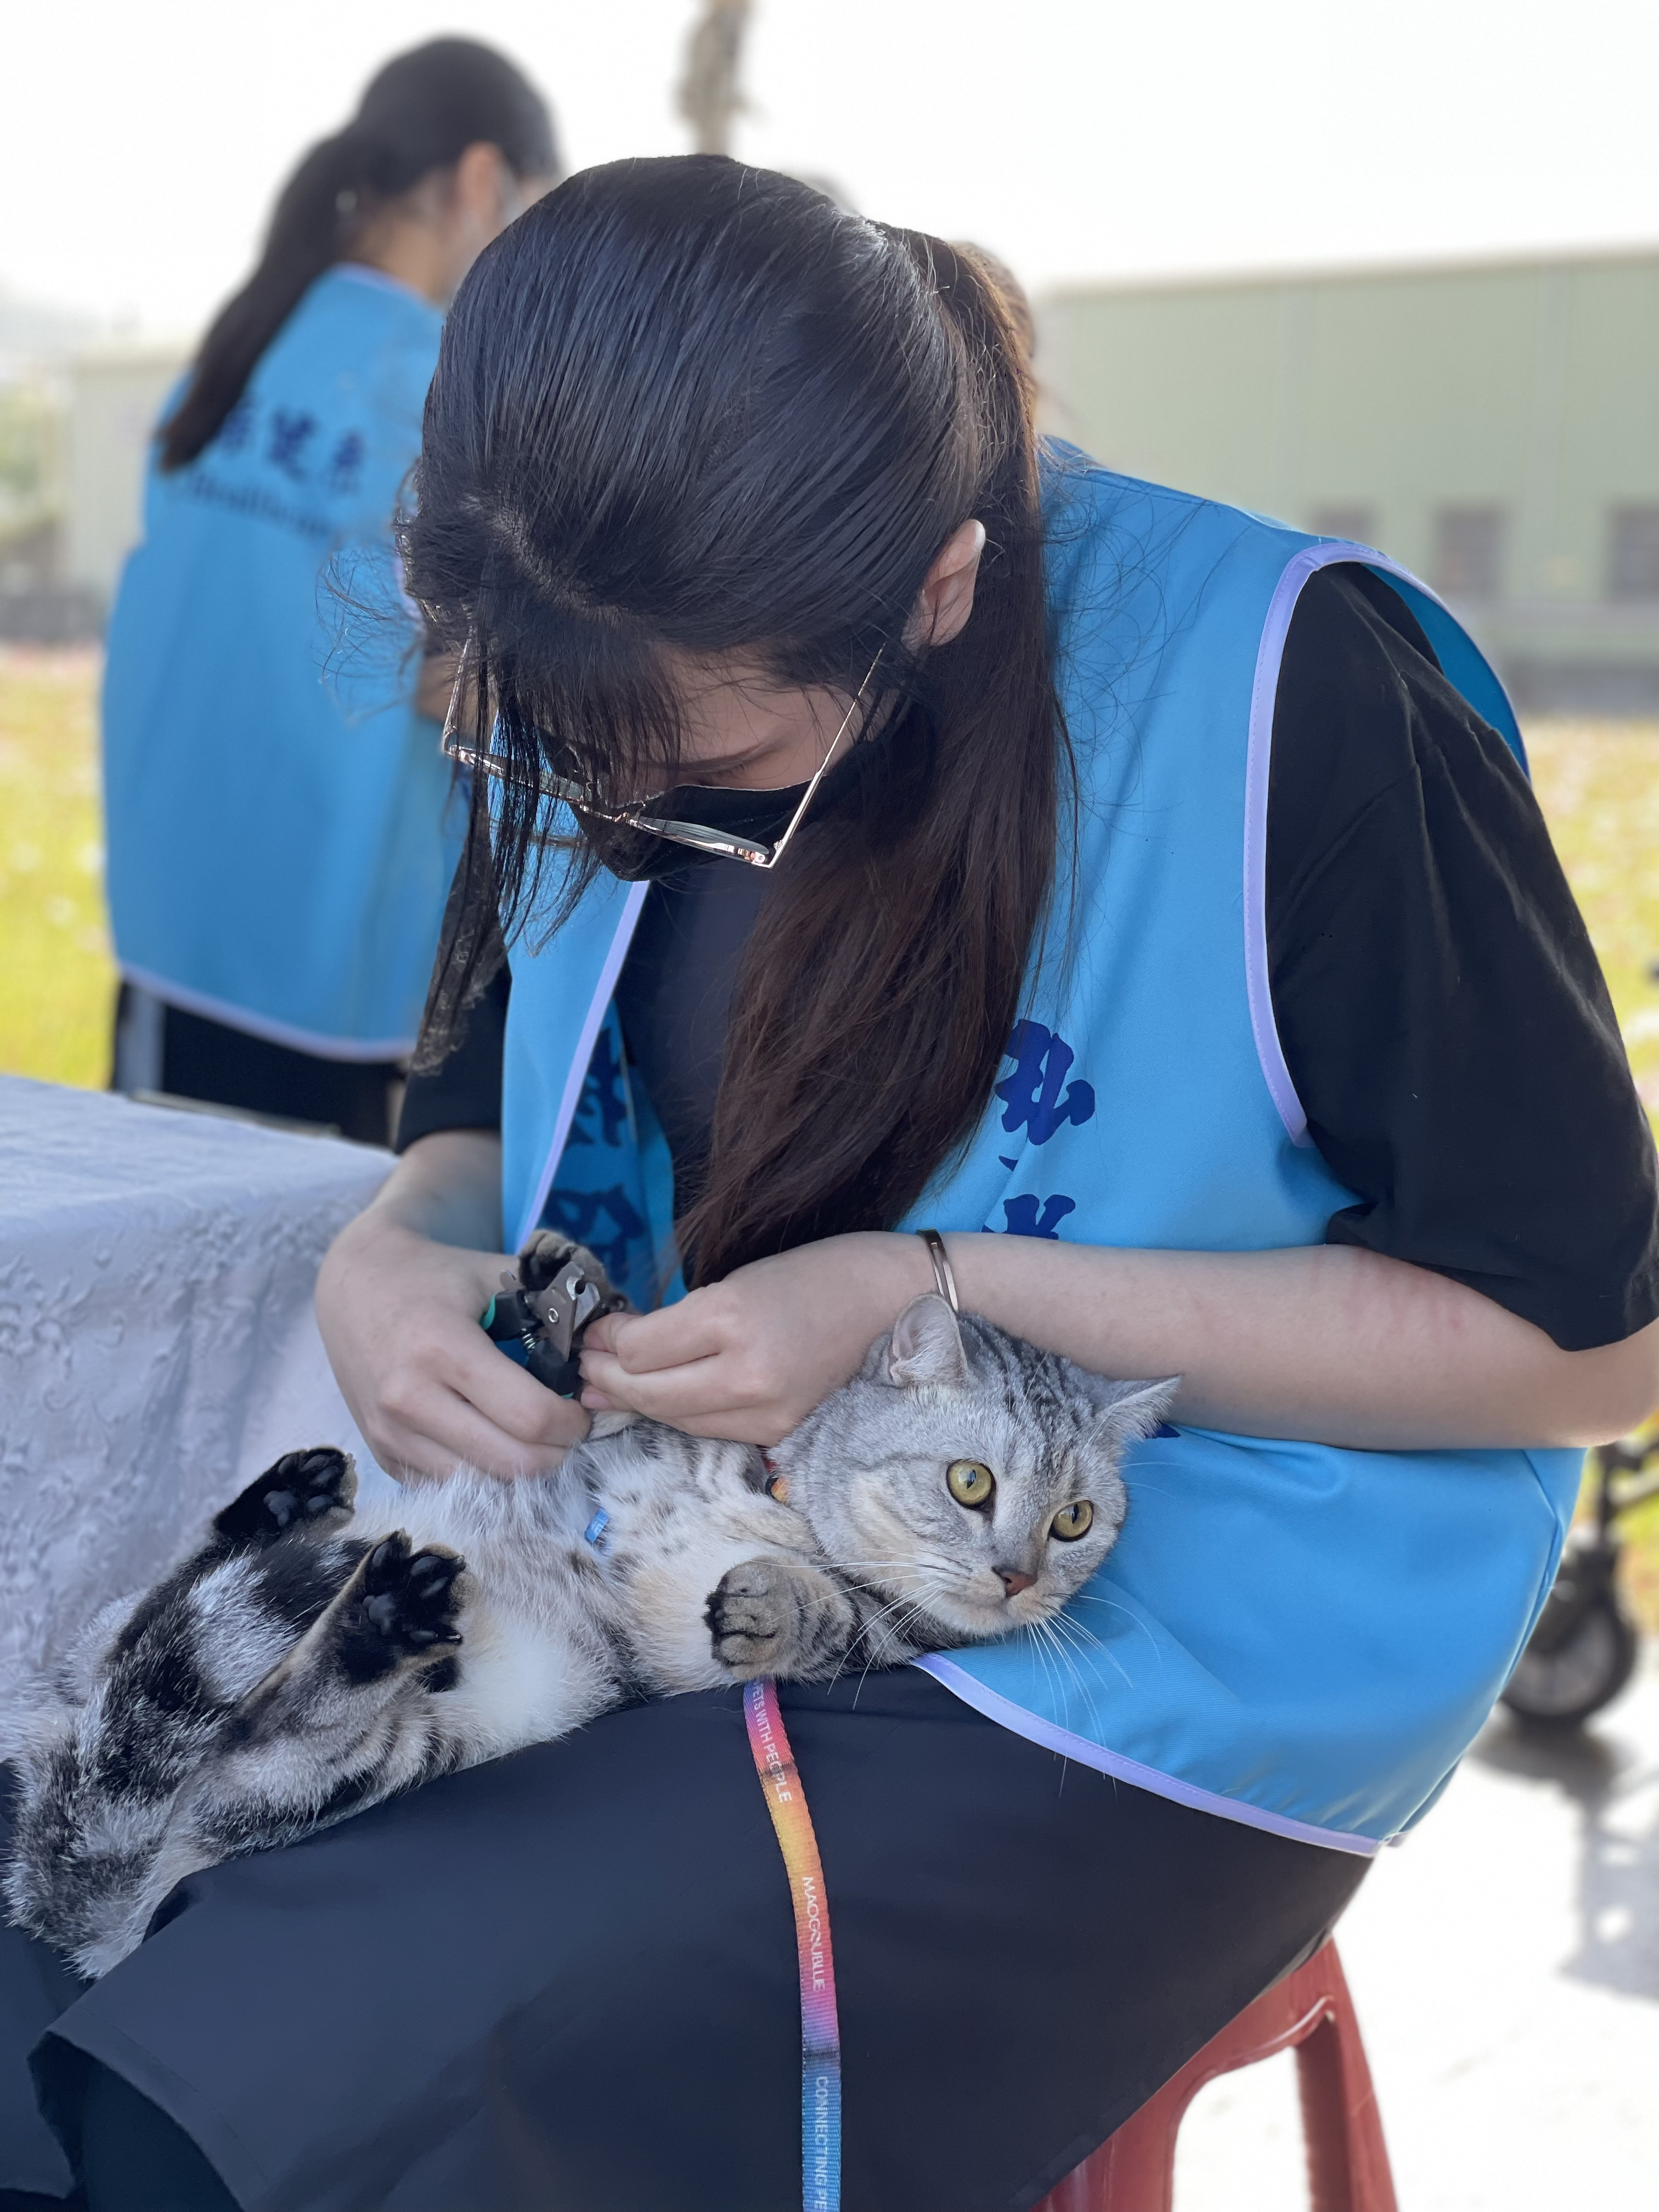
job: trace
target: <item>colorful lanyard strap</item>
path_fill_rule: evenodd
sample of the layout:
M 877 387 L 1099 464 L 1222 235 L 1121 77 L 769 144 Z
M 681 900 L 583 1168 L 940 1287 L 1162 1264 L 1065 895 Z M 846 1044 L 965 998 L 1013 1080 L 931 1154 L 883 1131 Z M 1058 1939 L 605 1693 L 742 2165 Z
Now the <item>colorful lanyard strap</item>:
M 799 1977 L 803 2069 L 802 2085 L 803 2198 L 805 2212 L 839 2212 L 841 2192 L 841 2069 L 840 2040 L 828 1906 L 817 1838 L 772 1681 L 761 1680 L 744 1686 L 744 1709 L 750 1746 L 789 1881 L 796 1927 Z

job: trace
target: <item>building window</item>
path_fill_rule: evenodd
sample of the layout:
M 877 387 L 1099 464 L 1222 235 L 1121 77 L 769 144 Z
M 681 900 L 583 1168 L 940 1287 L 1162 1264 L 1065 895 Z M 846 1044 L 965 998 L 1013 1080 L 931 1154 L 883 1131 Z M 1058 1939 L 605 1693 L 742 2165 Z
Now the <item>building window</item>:
M 1659 601 L 1659 505 L 1621 507 L 1612 510 L 1607 595 L 1615 601 Z
M 1434 584 L 1437 590 L 1453 600 L 1487 601 L 1501 596 L 1506 517 L 1503 509 L 1494 505 L 1443 507 L 1436 516 Z
M 1369 547 L 1376 547 L 1378 537 L 1376 509 L 1358 503 L 1335 503 L 1314 509 L 1308 527 L 1316 536 L 1353 542 Z

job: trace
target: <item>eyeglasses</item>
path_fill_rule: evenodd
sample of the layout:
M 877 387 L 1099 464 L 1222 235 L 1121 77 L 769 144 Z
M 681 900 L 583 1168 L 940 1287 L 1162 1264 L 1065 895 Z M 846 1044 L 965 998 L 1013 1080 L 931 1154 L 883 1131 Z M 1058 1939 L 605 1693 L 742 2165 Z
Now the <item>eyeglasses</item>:
M 860 706 L 881 659 L 877 653 L 820 765 L 809 781 L 787 824 L 774 842 L 762 842 L 697 823 L 653 815 L 647 811 L 668 794 L 647 799 L 629 808 L 607 808 L 594 802 L 576 782 L 544 769 L 538 773 L 533 787 L 542 796 L 556 799 L 597 820 L 767 871 L 776 866 L 792 841 Z M 441 738 L 443 753 L 459 764 L 504 784 L 527 787 L 497 757 L 462 742 L 458 727 L 471 647 L 464 648 Z

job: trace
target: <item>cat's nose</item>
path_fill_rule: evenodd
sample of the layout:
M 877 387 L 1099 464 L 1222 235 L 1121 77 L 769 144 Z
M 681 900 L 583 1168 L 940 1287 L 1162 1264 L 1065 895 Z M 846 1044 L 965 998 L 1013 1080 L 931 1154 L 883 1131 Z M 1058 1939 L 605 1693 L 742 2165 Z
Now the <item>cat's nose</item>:
M 1035 1575 L 1023 1571 L 997 1568 L 996 1571 L 1004 1586 L 1006 1596 L 1012 1598 L 1033 1586 L 1036 1579 Z

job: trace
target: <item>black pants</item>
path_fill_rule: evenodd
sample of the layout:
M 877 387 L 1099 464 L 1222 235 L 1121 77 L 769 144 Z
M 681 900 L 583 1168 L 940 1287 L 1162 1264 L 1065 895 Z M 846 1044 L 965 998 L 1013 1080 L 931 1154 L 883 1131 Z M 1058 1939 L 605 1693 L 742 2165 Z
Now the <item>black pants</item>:
M 234 1862 L 183 1884 L 140 1951 L 60 2013 L 35 2051 L 40 2102 L 88 2185 L 89 2212 L 224 2212 L 224 2196 L 147 2197 L 148 2175 L 110 2179 L 109 2130 L 132 2142 L 133 2112 L 104 2078 L 114 2075 L 168 2117 L 246 2212 L 763 2212 L 800 2202 L 799 1998 L 790 1897 L 734 1693 L 720 1692 L 628 1709 L 562 1741 L 437 1783 L 297 1847 Z M 1033 2204 L 1230 2018 L 1320 1942 L 1357 1887 L 1366 1863 L 1194 1812 L 1061 1759 L 983 1719 L 926 1675 L 908 1669 L 781 1697 L 824 1860 L 843 2036 L 846 2212 L 1008 2212 Z M 44 2027 L 40 1950 L 9 1935 L 0 2023 L 11 2110 L 22 2105 L 24 2051 Z M 40 2189 L 44 2160 L 0 2181 Z
M 403 1070 L 398 1062 L 362 1062 L 324 1057 L 268 1041 L 212 1019 L 149 999 L 147 1012 L 160 1032 L 147 1047 L 134 1047 L 140 994 L 123 983 L 115 1010 L 115 1088 L 145 1089 L 332 1129 L 356 1141 L 385 1146 L 392 1140 L 394 1109 Z

